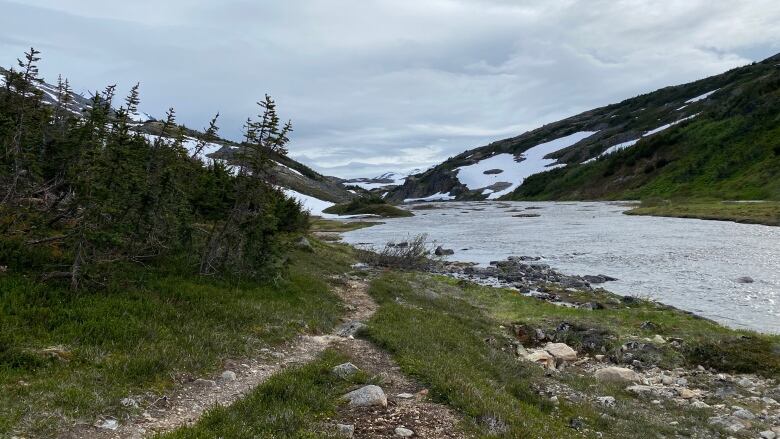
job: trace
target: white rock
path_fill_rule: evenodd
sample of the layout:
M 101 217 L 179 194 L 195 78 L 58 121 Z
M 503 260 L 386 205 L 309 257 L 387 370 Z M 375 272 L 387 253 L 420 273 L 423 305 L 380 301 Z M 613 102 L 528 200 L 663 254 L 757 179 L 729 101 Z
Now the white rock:
M 361 370 L 353 364 L 348 362 L 349 363 L 345 363 L 335 366 L 332 370 L 333 374 L 343 379 L 347 379 Z
M 411 430 L 403 427 L 399 427 L 395 429 L 395 435 L 399 437 L 412 437 L 415 433 Z
M 402 393 L 397 395 L 397 398 L 404 399 L 410 399 L 414 398 L 414 395 L 410 393 Z
M 607 367 L 597 370 L 594 375 L 596 379 L 603 382 L 624 383 L 635 383 L 640 381 L 640 377 L 637 373 L 630 369 L 615 367 Z
M 658 344 L 664 344 L 666 343 L 666 339 L 660 335 L 655 335 L 652 340 L 654 342 Z
M 566 361 L 575 361 L 577 358 L 577 352 L 565 343 L 550 343 L 545 346 L 545 350 L 554 357 L 559 360 Z
M 221 379 L 225 381 L 234 381 L 238 378 L 237 377 L 236 373 L 232 371 L 224 371 L 221 375 Z
M 379 387 L 375 385 L 368 385 L 346 394 L 344 398 L 348 399 L 351 406 L 361 407 L 368 406 L 378 406 L 387 407 L 387 399 L 383 390 Z
M 555 369 L 555 359 L 552 355 L 545 351 L 537 351 L 531 353 L 524 358 L 527 360 L 539 364 L 549 369 Z
M 674 383 L 674 379 L 672 377 L 664 375 L 661 380 L 662 384 L 669 386 L 673 384 Z
M 135 399 L 128 397 L 127 397 L 120 400 L 120 404 L 125 407 L 132 408 L 136 408 L 139 406 L 137 401 Z
M 626 388 L 625 390 L 629 392 L 634 393 L 641 396 L 650 395 L 654 393 L 654 389 L 652 387 L 644 385 L 634 385 Z
M 699 400 L 692 402 L 691 406 L 694 408 L 701 409 L 711 408 L 709 407 L 711 406 L 702 401 L 697 401 Z
M 104 420 L 96 425 L 96 427 L 102 429 L 111 430 L 113 431 L 118 429 L 119 425 L 118 421 L 113 419 L 106 419 L 108 420 Z
M 775 432 L 771 431 L 763 431 L 761 432 L 760 433 L 760 438 L 763 439 L 775 439 L 777 438 L 777 434 Z

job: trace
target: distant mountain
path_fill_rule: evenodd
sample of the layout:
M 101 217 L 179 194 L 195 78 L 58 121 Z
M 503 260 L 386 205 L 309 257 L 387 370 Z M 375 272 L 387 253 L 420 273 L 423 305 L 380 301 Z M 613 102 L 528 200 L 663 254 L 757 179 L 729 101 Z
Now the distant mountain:
M 357 178 L 345 180 L 342 183 L 346 186 L 354 186 L 369 191 L 373 191 L 386 192 L 396 187 L 403 185 L 408 177 L 421 172 L 418 168 L 412 171 L 403 173 L 401 172 L 387 172 L 379 176 L 368 178 Z
M 348 201 L 357 196 L 341 185 L 341 179 L 322 175 L 303 164 L 285 156 L 275 155 L 271 158 L 275 163 L 272 179 L 274 183 L 283 188 L 289 196 L 299 199 L 313 214 L 320 215 L 324 209 L 334 204 Z M 241 148 L 241 144 L 223 139 L 216 139 L 206 144 L 199 155 L 202 160 L 223 160 L 229 163 L 234 159 L 236 152 Z M 129 115 L 135 123 L 132 129 L 152 141 L 160 136 L 167 137 L 171 135 L 163 133 L 163 123 L 147 113 L 139 112 Z M 66 106 L 68 111 L 80 115 L 91 108 L 93 100 L 72 92 L 71 99 Z M 34 84 L 41 93 L 42 101 L 48 105 L 56 105 L 58 101 L 58 86 L 44 82 Z M 203 133 L 183 126 L 179 126 L 184 135 L 182 145 L 193 155 Z M 0 67 L 0 86 L 5 85 L 6 70 Z
M 688 84 L 670 87 L 580 114 L 517 136 L 464 152 L 423 173 L 409 177 L 403 185 L 392 190 L 387 199 L 399 202 L 418 199 L 466 200 L 493 199 L 632 199 L 651 197 L 710 197 L 726 199 L 780 199 L 780 54 L 767 60 Z

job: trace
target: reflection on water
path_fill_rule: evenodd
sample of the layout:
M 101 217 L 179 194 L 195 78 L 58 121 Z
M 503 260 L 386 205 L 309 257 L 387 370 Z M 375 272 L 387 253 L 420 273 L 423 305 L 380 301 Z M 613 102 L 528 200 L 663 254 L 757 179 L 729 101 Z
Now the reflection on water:
M 617 204 L 601 203 L 476 202 L 472 203 L 438 203 L 437 209 L 415 210 L 415 217 L 387 220 L 385 224 L 344 234 L 347 243 L 381 245 L 390 240 L 400 241 L 421 233 L 427 233 L 431 241 L 457 251 L 450 259 L 484 264 L 511 256 L 542 256 L 549 265 L 567 274 L 605 274 L 621 280 L 607 284 L 609 290 L 625 295 L 650 296 L 663 302 L 710 318 L 733 327 L 780 333 L 780 227 L 685 219 L 629 216 L 621 214 L 625 208 Z M 754 278 L 754 283 L 741 283 L 736 280 L 743 277 Z M 540 217 L 528 217 L 523 214 L 538 214 Z

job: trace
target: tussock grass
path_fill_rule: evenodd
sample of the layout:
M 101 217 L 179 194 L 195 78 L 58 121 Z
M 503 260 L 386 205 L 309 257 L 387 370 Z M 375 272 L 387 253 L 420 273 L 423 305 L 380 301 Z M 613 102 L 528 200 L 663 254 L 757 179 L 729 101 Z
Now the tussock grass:
M 233 283 L 183 274 L 188 271 L 174 267 L 157 269 L 123 266 L 104 290 L 74 292 L 66 288 L 42 285 L 22 274 L 7 273 L 0 278 L 0 436 L 18 432 L 43 436 L 70 424 L 72 418 L 92 423 L 97 415 L 121 416 L 127 409 L 119 405 L 123 397 L 168 389 L 178 377 L 208 373 L 217 369 L 223 359 L 250 356 L 260 348 L 278 344 L 300 333 L 323 333 L 333 327 L 342 311 L 341 305 L 324 281 L 327 276 L 348 270 L 352 251 L 342 246 L 327 246 L 314 241 L 315 253 L 300 252 L 291 255 L 292 263 L 286 276 L 265 284 L 246 282 Z

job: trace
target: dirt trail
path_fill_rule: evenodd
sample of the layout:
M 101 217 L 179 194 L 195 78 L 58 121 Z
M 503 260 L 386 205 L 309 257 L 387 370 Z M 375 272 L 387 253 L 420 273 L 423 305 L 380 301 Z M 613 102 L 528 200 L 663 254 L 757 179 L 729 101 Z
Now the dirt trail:
M 143 410 L 142 415 L 128 419 L 118 419 L 118 426 L 115 430 L 84 424 L 74 425 L 74 430 L 61 437 L 76 439 L 138 439 L 173 430 L 180 427 L 193 424 L 208 410 L 216 405 L 227 406 L 243 397 L 274 374 L 290 366 L 309 362 L 326 349 L 338 342 L 347 338 L 333 334 L 317 336 L 300 336 L 295 341 L 272 350 L 265 351 L 257 358 L 225 362 L 225 370 L 235 372 L 235 380 L 222 379 L 221 375 L 207 379 L 200 379 L 179 385 L 172 393 L 154 401 L 140 403 Z M 344 284 L 337 287 L 335 291 L 345 304 L 348 312 L 343 319 L 346 323 L 364 321 L 371 317 L 377 307 L 367 293 L 367 281 L 348 279 Z M 341 326 L 335 333 L 343 331 Z

